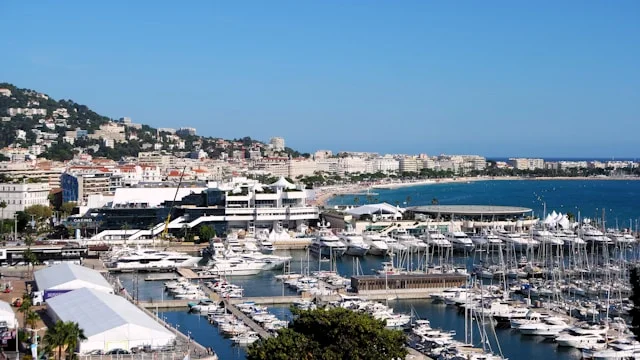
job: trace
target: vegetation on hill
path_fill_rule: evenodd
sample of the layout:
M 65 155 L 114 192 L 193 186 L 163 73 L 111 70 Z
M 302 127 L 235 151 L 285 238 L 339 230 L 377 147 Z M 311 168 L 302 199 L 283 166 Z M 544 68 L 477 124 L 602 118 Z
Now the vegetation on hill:
M 0 88 L 6 88 L 12 92 L 12 96 L 0 96 L 0 117 L 9 117 L 8 108 L 35 108 L 47 110 L 47 115 L 37 115 L 27 116 L 20 114 L 10 117 L 10 121 L 0 121 L 0 149 L 11 145 L 23 148 L 36 144 L 37 135 L 34 130 L 57 135 L 53 143 L 39 157 L 61 161 L 72 159 L 74 155 L 83 152 L 93 156 L 120 160 L 127 157 L 136 157 L 140 151 L 152 151 L 159 143 L 161 151 L 178 156 L 186 156 L 191 152 L 202 150 L 211 158 L 219 158 L 223 153 L 232 158 L 235 150 L 244 150 L 244 157 L 249 157 L 248 150 L 261 148 L 264 156 L 265 144 L 249 137 L 226 141 L 228 144 L 220 145 L 220 138 L 186 135 L 175 135 L 163 132 L 158 134 L 157 129 L 143 123 L 139 129 L 127 127 L 125 131 L 127 142 L 117 142 L 111 147 L 107 147 L 101 140 L 79 137 L 72 146 L 62 140 L 66 132 L 78 129 L 85 130 L 91 135 L 103 125 L 114 120 L 93 111 L 86 105 L 79 104 L 70 99 L 55 100 L 48 96 L 29 89 L 22 89 L 7 83 L 0 83 Z M 286 149 L 278 155 L 295 157 L 302 156 L 310 157 L 310 154 L 302 154 L 290 148 Z M 44 119 L 55 121 L 55 128 L 47 128 L 40 122 Z M 53 114 L 56 109 L 67 109 L 68 118 Z M 184 141 L 184 147 L 175 145 L 175 136 Z M 26 133 L 24 139 L 18 139 L 17 130 L 22 130 Z M 0 161 L 6 159 L 0 155 Z

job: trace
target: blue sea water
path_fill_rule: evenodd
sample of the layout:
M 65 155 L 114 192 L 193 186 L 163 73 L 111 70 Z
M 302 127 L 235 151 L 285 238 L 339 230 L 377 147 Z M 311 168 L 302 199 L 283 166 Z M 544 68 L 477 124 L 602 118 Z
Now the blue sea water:
M 542 216 L 545 202 L 547 212 L 573 213 L 576 217 L 598 219 L 602 218 L 602 209 L 605 209 L 605 219 L 607 227 L 616 227 L 616 220 L 619 228 L 628 228 L 631 220 L 634 228 L 640 216 L 640 181 L 630 180 L 489 180 L 464 183 L 448 183 L 424 185 L 394 189 L 375 189 L 374 192 L 378 194 L 369 200 L 376 202 L 384 202 L 402 206 L 429 205 L 435 197 L 441 205 L 463 204 L 468 205 L 493 205 L 520 206 L 533 209 L 535 216 Z M 354 205 L 354 195 L 335 196 L 328 201 L 328 205 Z M 366 197 L 358 196 L 359 204 L 367 203 Z

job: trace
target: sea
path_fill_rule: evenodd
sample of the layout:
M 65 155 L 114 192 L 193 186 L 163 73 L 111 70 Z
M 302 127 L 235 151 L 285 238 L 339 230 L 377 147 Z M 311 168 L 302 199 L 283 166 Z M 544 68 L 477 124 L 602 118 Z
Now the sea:
M 607 227 L 630 228 L 630 222 L 635 230 L 640 214 L 640 180 L 604 180 L 486 180 L 451 183 L 438 183 L 393 189 L 375 189 L 371 191 L 374 195 L 368 198 L 361 195 L 341 195 L 328 200 L 327 205 L 355 205 L 354 197 L 359 205 L 371 202 L 386 202 L 392 205 L 407 206 L 430 205 L 435 198 L 440 205 L 489 205 L 518 206 L 531 208 L 535 216 L 541 217 L 553 211 L 564 214 L 571 213 L 577 218 L 598 220 L 602 219 L 604 208 L 604 216 Z
M 640 181 L 608 180 L 516 180 L 512 181 L 500 180 L 426 185 L 386 190 L 376 190 L 375 201 L 406 206 L 431 204 L 433 197 L 441 204 L 504 205 L 530 207 L 536 214 L 542 214 L 546 207 L 547 212 L 555 211 L 564 213 L 571 212 L 577 216 L 595 218 L 601 217 L 604 208 L 607 226 L 615 227 L 616 220 L 620 227 L 628 227 L 630 220 L 634 228 L 640 216 Z M 555 343 L 540 337 L 527 337 L 509 329 L 497 329 L 491 342 L 492 350 L 510 359 L 549 359 L 572 360 L 582 358 L 578 350 L 559 348 Z M 203 317 L 183 310 L 160 311 L 158 315 L 203 345 L 212 347 L 221 359 L 241 360 L 246 358 L 245 348 L 234 345 Z M 453 308 L 432 303 L 428 300 L 397 300 L 387 302 L 396 312 L 413 313 L 419 317 L 430 320 L 433 327 L 456 331 L 456 339 L 464 340 L 464 315 L 459 313 Z M 296 294 L 274 278 L 278 271 L 269 271 L 253 276 L 235 277 L 227 280 L 244 287 L 246 296 L 266 296 L 291 295 Z M 171 298 L 163 289 L 163 281 L 144 281 L 146 275 L 121 274 L 120 280 L 130 293 L 137 294 L 140 300 L 158 300 Z M 353 257 L 345 256 L 337 260 L 338 272 L 347 278 L 356 271 L 369 275 L 380 268 L 381 257 L 364 256 L 357 263 Z M 285 251 L 280 253 L 292 255 L 291 271 L 299 272 L 303 269 L 328 269 L 329 264 L 321 262 L 302 251 Z M 287 305 L 269 306 L 269 311 L 282 319 L 290 319 L 291 314 Z M 331 198 L 328 205 L 354 205 L 354 195 Z M 479 329 L 475 328 L 474 343 L 480 347 Z

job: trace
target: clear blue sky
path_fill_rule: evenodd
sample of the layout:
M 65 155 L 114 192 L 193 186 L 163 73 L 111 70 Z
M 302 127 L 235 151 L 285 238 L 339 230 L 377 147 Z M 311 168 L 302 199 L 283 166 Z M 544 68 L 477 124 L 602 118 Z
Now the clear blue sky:
M 134 121 L 158 127 L 196 126 L 199 134 L 229 138 L 247 136 L 267 141 L 270 136 L 283 136 L 289 146 L 305 151 L 320 149 L 417 153 L 477 153 L 489 156 L 565 156 L 640 157 L 640 1 L 255 1 L 0 1 L 3 32 L 0 38 L 0 80 L 43 91 L 56 98 L 70 98 L 110 117 L 130 116 Z

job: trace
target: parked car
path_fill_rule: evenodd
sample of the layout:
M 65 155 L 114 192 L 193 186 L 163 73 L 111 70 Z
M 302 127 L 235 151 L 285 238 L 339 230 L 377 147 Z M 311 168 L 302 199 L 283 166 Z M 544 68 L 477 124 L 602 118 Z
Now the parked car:
M 126 350 L 117 348 L 119 349 L 113 349 L 107 352 L 106 355 L 112 355 L 117 354 L 115 355 L 126 354 L 130 354 L 130 352 Z

